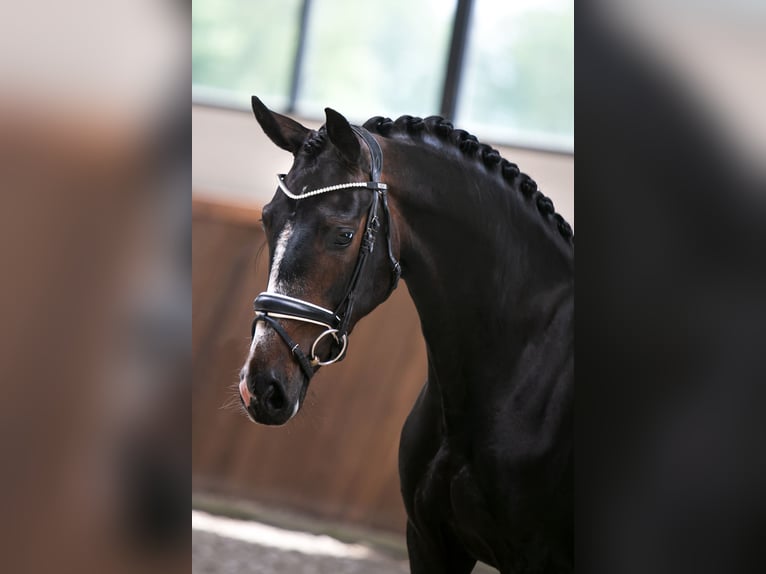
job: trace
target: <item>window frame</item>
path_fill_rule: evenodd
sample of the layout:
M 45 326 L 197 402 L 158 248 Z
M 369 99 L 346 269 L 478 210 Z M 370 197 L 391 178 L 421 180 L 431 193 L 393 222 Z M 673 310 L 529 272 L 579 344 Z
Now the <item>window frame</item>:
M 445 79 L 442 87 L 439 114 L 446 118 L 455 118 L 459 93 L 464 69 L 464 61 L 469 39 L 474 0 L 458 0 L 453 21 L 447 58 Z M 292 115 L 296 113 L 296 103 L 298 98 L 308 30 L 313 0 L 302 0 L 297 41 L 290 78 L 290 84 L 287 100 L 284 106 L 276 107 L 276 111 Z M 225 89 L 206 86 L 192 83 L 192 104 L 230 110 L 249 111 L 247 105 L 235 96 L 234 92 Z M 495 144 L 521 149 L 572 156 L 574 152 L 573 145 L 567 145 L 559 139 L 541 136 L 539 141 L 530 141 L 516 138 L 504 139 L 501 134 L 492 138 Z M 319 118 L 305 118 L 312 121 Z

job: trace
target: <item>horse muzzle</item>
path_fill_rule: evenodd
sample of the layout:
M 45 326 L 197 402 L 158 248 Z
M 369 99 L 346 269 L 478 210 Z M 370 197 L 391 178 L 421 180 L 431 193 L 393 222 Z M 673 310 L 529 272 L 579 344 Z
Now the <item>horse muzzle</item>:
M 269 425 L 283 425 L 296 415 L 305 394 L 305 384 L 296 392 L 290 392 L 287 386 L 272 373 L 268 371 L 260 371 L 242 378 L 239 385 L 239 392 L 242 403 L 250 419 L 254 422 Z

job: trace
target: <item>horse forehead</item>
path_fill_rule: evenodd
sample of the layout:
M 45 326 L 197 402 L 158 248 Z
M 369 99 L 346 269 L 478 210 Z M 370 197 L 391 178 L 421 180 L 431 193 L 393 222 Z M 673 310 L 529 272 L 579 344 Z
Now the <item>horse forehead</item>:
M 292 206 L 292 211 L 286 216 L 295 222 L 296 228 L 307 229 L 312 228 L 324 222 L 339 219 L 358 219 L 369 205 L 370 194 L 362 190 L 351 188 L 333 191 L 317 196 L 299 200 L 297 205 Z M 316 187 L 310 187 L 305 191 L 311 191 Z M 346 183 L 345 180 L 339 183 Z
M 347 176 L 347 167 L 336 161 L 334 156 L 328 156 L 326 151 L 318 158 L 303 157 L 301 154 L 295 159 L 290 169 L 286 175 L 286 183 L 295 187 L 294 192 L 299 192 L 303 186 L 310 187 L 317 183 L 319 187 L 332 184 L 327 182 L 334 179 L 337 184 L 337 180 Z
M 305 267 L 306 254 L 301 250 L 295 248 L 296 243 L 300 242 L 300 233 L 292 219 L 288 219 L 274 237 L 272 258 L 269 276 L 269 283 L 268 290 L 285 294 L 291 287 L 285 283 L 286 277 L 294 275 L 297 270 Z
M 293 267 L 304 259 L 313 257 L 312 249 L 314 232 L 316 223 L 294 215 L 286 219 L 281 227 L 273 236 L 273 261 L 271 266 L 291 271 Z

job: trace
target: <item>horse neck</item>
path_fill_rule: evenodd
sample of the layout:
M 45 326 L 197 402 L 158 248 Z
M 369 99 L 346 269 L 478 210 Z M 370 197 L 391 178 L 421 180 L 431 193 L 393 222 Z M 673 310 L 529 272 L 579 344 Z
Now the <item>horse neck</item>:
M 486 360 L 496 354 L 508 359 L 525 345 L 517 333 L 541 321 L 541 314 L 550 313 L 550 305 L 572 295 L 573 277 L 572 247 L 560 236 L 552 223 L 544 220 L 532 202 L 502 179 L 498 173 L 480 163 L 429 145 L 387 140 L 385 153 L 388 170 L 383 179 L 388 182 L 400 240 L 400 254 L 404 278 L 420 316 L 429 355 L 429 379 L 437 378 L 445 386 L 470 377 L 492 379 L 492 361 Z

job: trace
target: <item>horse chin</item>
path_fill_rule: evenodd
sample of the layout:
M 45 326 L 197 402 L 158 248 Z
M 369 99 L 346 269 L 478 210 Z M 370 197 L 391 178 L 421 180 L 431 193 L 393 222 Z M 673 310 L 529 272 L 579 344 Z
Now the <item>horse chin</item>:
M 257 402 L 251 402 L 250 406 L 245 406 L 245 411 L 248 417 L 252 422 L 268 426 L 280 426 L 284 425 L 296 415 L 300 408 L 300 401 L 296 400 L 291 408 L 276 413 L 265 409 L 261 408 Z

